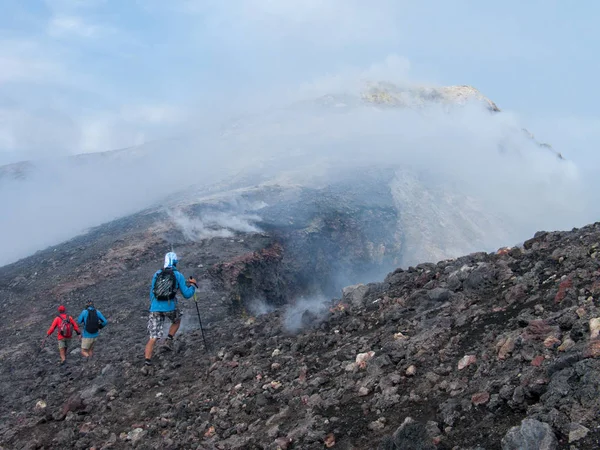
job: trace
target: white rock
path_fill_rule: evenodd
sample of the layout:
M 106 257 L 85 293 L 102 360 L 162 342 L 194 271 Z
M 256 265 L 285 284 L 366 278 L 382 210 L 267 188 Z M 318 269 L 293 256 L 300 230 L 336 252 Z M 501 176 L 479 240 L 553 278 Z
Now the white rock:
M 137 428 L 127 433 L 127 440 L 134 442 L 138 441 L 145 433 L 145 431 L 141 428 Z
M 575 442 L 582 439 L 586 437 L 590 430 L 584 426 L 578 423 L 571 423 L 569 431 L 569 443 Z
M 372 359 L 376 352 L 372 351 L 368 351 L 370 352 L 363 353 L 359 353 L 356 357 L 356 364 L 361 368 L 362 368 L 366 367 L 366 363 L 371 359 Z
M 474 355 L 465 355 L 458 363 L 458 370 L 462 370 L 472 364 L 476 362 L 476 356 Z
M 597 339 L 600 333 L 600 318 L 593 318 L 589 320 L 590 334 L 590 339 Z
M 350 363 L 346 366 L 345 367 L 345 371 L 350 372 L 354 371 L 357 368 L 356 363 Z

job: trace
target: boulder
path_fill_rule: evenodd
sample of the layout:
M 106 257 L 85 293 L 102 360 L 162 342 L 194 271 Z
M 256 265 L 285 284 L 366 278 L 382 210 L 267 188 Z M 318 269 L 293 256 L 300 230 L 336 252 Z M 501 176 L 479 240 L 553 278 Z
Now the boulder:
M 558 448 L 558 443 L 555 435 L 549 424 L 532 419 L 524 419 L 520 426 L 512 427 L 505 435 L 501 442 L 501 446 L 502 450 L 554 450 Z
M 357 285 L 348 286 L 342 289 L 342 300 L 347 303 L 353 306 L 363 306 L 365 298 L 369 291 L 369 287 L 363 284 L 355 284 Z

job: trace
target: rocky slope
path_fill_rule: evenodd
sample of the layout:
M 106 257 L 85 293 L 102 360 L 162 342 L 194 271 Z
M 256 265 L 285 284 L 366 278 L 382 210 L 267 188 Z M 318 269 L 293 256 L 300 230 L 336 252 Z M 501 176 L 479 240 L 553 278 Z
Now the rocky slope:
M 520 248 L 502 249 L 495 253 L 480 253 L 391 272 L 383 282 L 349 287 L 320 314 L 306 310 L 302 316 L 303 329 L 295 335 L 287 331 L 285 309 L 256 317 L 231 317 L 214 322 L 205 332 L 211 349 L 206 352 L 193 320 L 178 338 L 175 352 L 160 351 L 152 370 L 143 369 L 141 355 L 145 338 L 142 313 L 116 298 L 99 305 L 112 322 L 98 341 L 97 360 L 85 363 L 73 354 L 66 368 L 57 368 L 54 344 L 38 354 L 39 335 L 32 326 L 51 319 L 50 310 L 40 308 L 41 298 L 33 305 L 12 301 L 32 281 L 10 278 L 6 269 L 2 274 L 2 300 L 5 313 L 1 318 L 1 365 L 0 444 L 6 448 L 147 448 L 250 449 L 254 448 L 429 449 L 593 449 L 600 444 L 598 412 L 600 337 L 600 281 L 600 223 L 567 232 L 540 232 Z M 117 284 L 122 274 L 108 275 Z M 65 254 L 53 264 L 70 260 Z M 126 274 L 128 281 L 142 274 Z

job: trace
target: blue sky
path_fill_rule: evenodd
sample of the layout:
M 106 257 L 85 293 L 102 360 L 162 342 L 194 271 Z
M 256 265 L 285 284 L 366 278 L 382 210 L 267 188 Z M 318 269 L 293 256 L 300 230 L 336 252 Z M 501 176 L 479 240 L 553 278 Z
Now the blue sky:
M 4 0 L 0 24 L 0 163 L 25 157 L 98 151 L 124 147 L 193 130 L 213 109 L 234 110 L 249 99 L 273 99 L 313 82 L 337 90 L 336 80 L 383 65 L 390 78 L 430 84 L 473 84 L 502 108 L 517 113 L 535 134 L 552 143 L 590 149 L 591 142 L 599 142 L 596 84 L 600 70 L 597 54 L 600 32 L 595 24 L 600 8 L 595 2 L 571 2 L 544 0 L 489 2 L 462 0 L 445 1 L 359 0 L 182 0 L 178 1 L 146 0 Z

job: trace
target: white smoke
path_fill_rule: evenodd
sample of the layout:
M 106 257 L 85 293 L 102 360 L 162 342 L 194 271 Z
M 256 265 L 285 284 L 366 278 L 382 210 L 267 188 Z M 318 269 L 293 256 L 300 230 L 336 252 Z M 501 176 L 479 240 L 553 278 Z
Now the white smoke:
M 212 213 L 204 215 L 201 217 L 192 217 L 178 210 L 168 212 L 170 219 L 183 234 L 185 238 L 191 241 L 200 241 L 206 239 L 217 238 L 226 238 L 233 237 L 236 232 L 251 233 L 257 233 L 262 231 L 252 223 L 260 220 L 260 216 L 243 214 L 235 215 L 224 213 Z
M 316 325 L 315 321 L 317 321 L 327 313 L 330 304 L 330 300 L 324 297 L 316 296 L 318 297 L 302 298 L 297 299 L 294 304 L 286 306 L 283 317 L 283 326 L 286 331 L 294 333 L 307 326 Z M 307 318 L 306 314 L 310 314 Z
M 267 303 L 263 298 L 257 298 L 250 301 L 245 305 L 249 313 L 254 316 L 259 316 L 270 313 L 276 310 L 274 306 Z
M 369 167 L 390 167 L 422 174 L 440 186 L 453 186 L 463 194 L 454 201 L 458 211 L 466 201 L 476 202 L 491 223 L 498 220 L 510 226 L 510 233 L 503 235 L 496 233 L 479 241 L 486 245 L 509 245 L 527 238 L 539 229 L 567 229 L 593 221 L 598 208 L 588 187 L 590 180 L 582 177 L 575 163 L 559 159 L 549 150 L 526 138 L 510 113 L 492 114 L 479 104 L 470 104 L 448 111 L 438 104 L 416 110 L 399 107 L 382 107 L 346 100 L 345 106 L 332 107 L 311 101 L 250 116 L 227 126 L 229 134 L 207 130 L 200 137 L 142 147 L 134 151 L 101 156 L 90 155 L 84 160 L 38 162 L 24 181 L 0 177 L 0 197 L 7 213 L 0 216 L 1 264 L 13 261 L 47 245 L 57 243 L 82 232 L 87 228 L 144 208 L 201 180 L 206 187 L 219 186 L 221 190 L 268 181 L 317 187 Z M 259 232 L 256 215 L 218 214 L 199 217 L 186 217 L 175 212 L 171 217 L 190 240 L 232 236 L 236 232 Z M 347 92 L 347 98 L 359 98 Z

